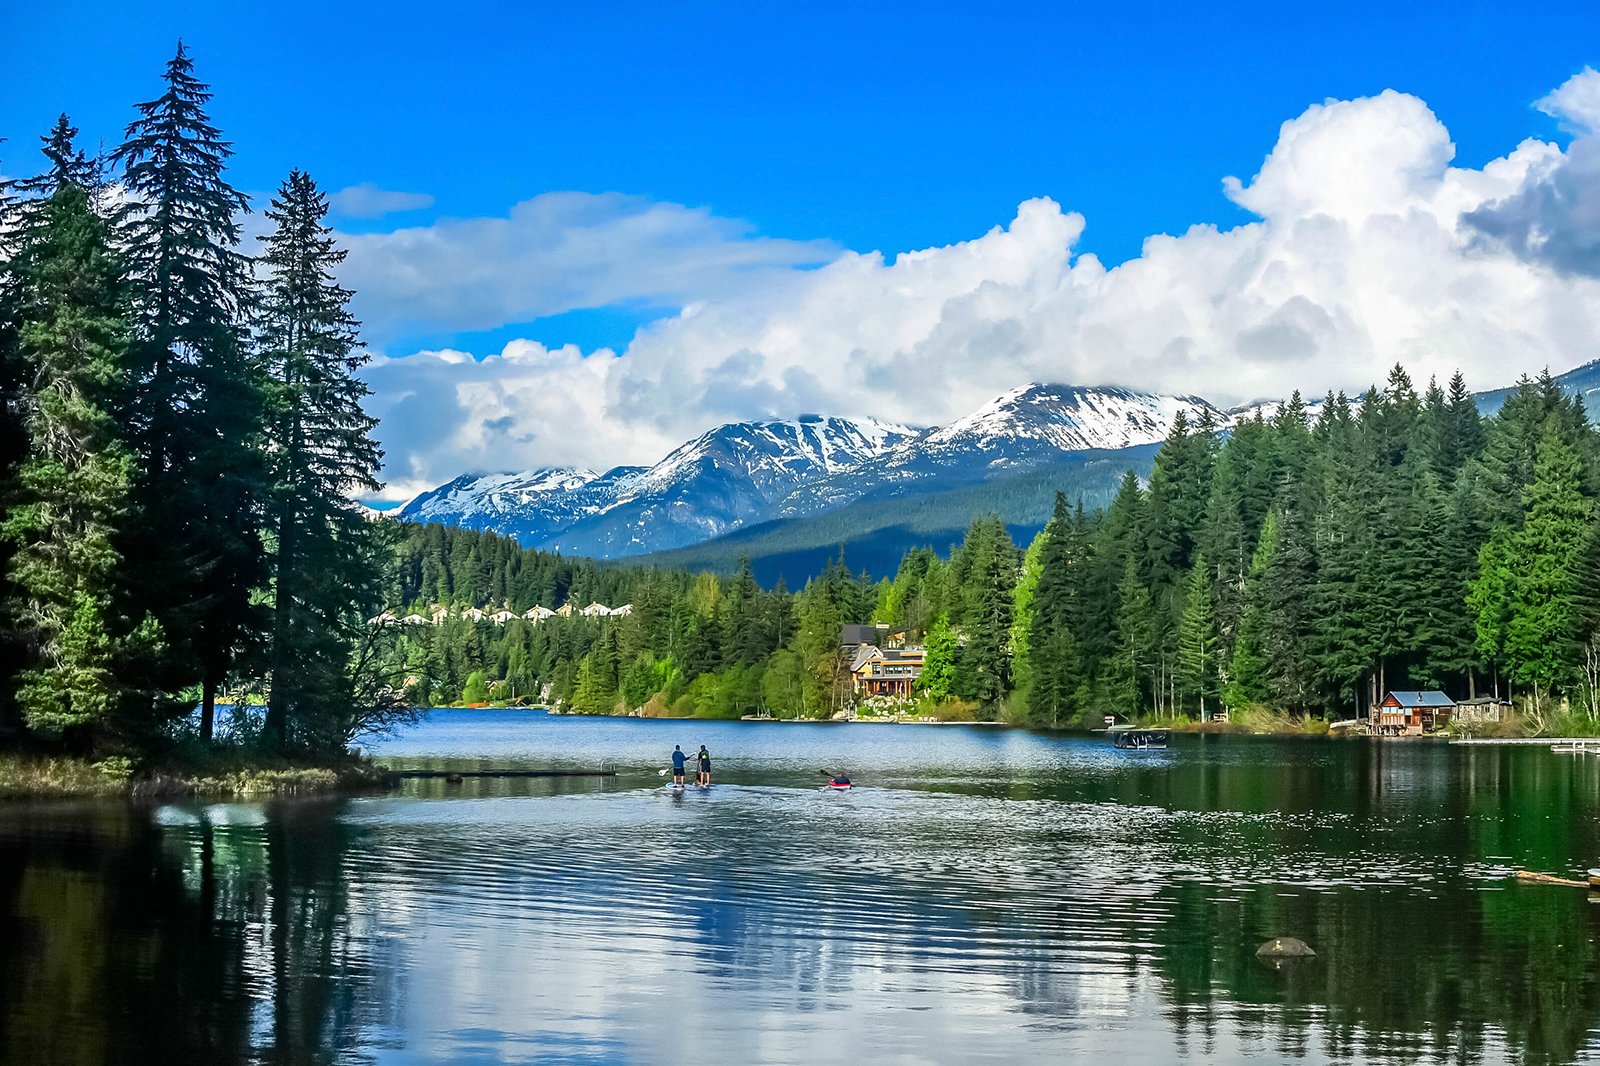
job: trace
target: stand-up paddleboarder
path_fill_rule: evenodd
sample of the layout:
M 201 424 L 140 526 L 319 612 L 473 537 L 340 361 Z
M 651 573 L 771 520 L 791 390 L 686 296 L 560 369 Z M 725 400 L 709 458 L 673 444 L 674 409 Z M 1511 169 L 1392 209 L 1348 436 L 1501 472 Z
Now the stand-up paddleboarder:
M 684 786 L 685 782 L 686 763 L 687 757 L 681 750 L 681 746 L 676 745 L 672 754 L 672 765 L 673 785 L 680 787 Z

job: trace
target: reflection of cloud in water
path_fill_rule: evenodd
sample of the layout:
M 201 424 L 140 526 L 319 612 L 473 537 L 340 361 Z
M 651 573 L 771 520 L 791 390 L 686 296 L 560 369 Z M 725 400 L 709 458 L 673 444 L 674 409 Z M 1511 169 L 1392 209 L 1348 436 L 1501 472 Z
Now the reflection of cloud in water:
M 709 795 L 613 782 L 472 782 L 431 801 L 404 794 L 338 802 L 160 806 L 146 816 L 114 805 L 23 820 L 0 811 L 0 920 L 25 933 L 0 941 L 21 981 L 0 1008 L 0 1034 L 67 1033 L 84 1024 L 38 975 L 70 971 L 102 1003 L 102 1025 L 148 1013 L 151 956 L 185 978 L 165 1001 L 178 1062 L 236 1044 L 263 1061 L 325 1054 L 343 1061 L 818 1062 L 1030 1061 L 1071 1059 L 1257 1061 L 1573 1060 L 1600 1012 L 1599 912 L 1577 892 L 1506 885 L 1502 874 L 1519 864 L 1559 870 L 1600 850 L 1600 782 L 1542 752 L 1182 741 L 1159 760 L 1127 760 L 1079 740 L 884 730 L 856 733 L 885 766 L 874 786 L 835 796 L 815 789 L 816 737 L 747 729 L 752 755 Z M 1253 959 L 1257 943 L 1279 933 L 1311 940 L 1319 958 L 1277 973 Z M 925 740 L 932 789 L 915 787 L 917 736 Z M 154 1034 L 108 1036 L 103 1046 L 144 1050 Z M 25 931 L 71 907 L 46 938 Z M 605 725 L 588 736 L 662 736 Z

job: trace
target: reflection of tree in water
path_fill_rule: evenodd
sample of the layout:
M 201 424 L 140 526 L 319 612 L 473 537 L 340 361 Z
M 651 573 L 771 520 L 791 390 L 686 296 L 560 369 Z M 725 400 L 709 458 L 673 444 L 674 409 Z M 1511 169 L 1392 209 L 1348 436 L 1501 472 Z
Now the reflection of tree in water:
M 0 1021 L 0 1060 L 19 1063 L 172 1062 L 326 1062 L 357 1042 L 357 1030 L 387 1020 L 391 998 L 377 987 L 387 968 L 371 956 L 374 940 L 350 915 L 349 890 L 342 869 L 346 846 L 333 811 L 317 804 L 270 805 L 260 824 L 219 824 L 206 809 L 164 825 L 139 812 L 96 810 L 86 821 L 61 820 L 21 838 L 0 834 Z
M 1163 890 L 1158 910 L 1170 916 L 1155 966 L 1168 985 L 1176 1031 L 1209 1042 L 1218 1010 L 1238 1021 L 1256 1017 L 1257 1038 L 1288 1055 L 1302 1053 L 1306 1031 L 1319 1028 L 1327 1053 L 1338 1057 L 1439 1055 L 1474 1062 L 1497 1031 L 1531 1062 L 1568 1062 L 1587 1044 L 1590 1028 L 1600 1019 L 1599 955 L 1592 938 L 1600 917 L 1579 892 L 1544 886 L 1511 886 L 1493 892 L 1470 886 L 1320 891 L 1258 886 L 1220 898 L 1212 885 L 1180 884 Z M 1276 934 L 1296 934 L 1314 945 L 1319 957 L 1273 967 L 1253 957 L 1259 943 Z M 1257 1013 L 1240 1008 L 1260 1004 L 1281 1008 Z
M 1536 753 L 1484 752 L 1429 768 L 1431 749 L 1317 747 L 1315 760 L 1197 760 L 1070 782 L 1055 775 L 886 807 L 819 805 L 779 793 L 740 805 L 676 801 L 671 819 L 644 818 L 625 796 L 563 809 L 561 815 L 483 823 L 462 817 L 360 826 L 343 801 L 163 810 L 159 818 L 111 805 L 49 810 L 27 821 L 0 821 L 0 1061 L 328 1062 L 406 1029 L 401 982 L 446 998 L 484 973 L 431 976 L 408 968 L 384 922 L 412 930 L 437 906 L 439 926 L 469 936 L 467 959 L 489 964 L 498 935 L 547 958 L 599 963 L 619 925 L 653 935 L 633 961 L 725 980 L 793 1013 L 835 1010 L 845 989 L 872 1003 L 917 1001 L 958 1016 L 1007 1008 L 1013 1028 L 1044 1035 L 1085 1023 L 1129 1026 L 1194 1053 L 1242 1048 L 1265 1057 L 1467 1061 L 1509 1053 L 1536 1063 L 1572 1060 L 1600 1019 L 1599 911 L 1580 891 L 1487 878 L 1499 856 L 1565 873 L 1573 856 L 1600 853 L 1594 768 Z M 1306 938 L 1320 955 L 1279 972 L 1254 959 L 1256 945 L 1278 933 Z M 530 987 L 545 1013 L 582 1009 L 566 976 L 537 975 Z M 525 1003 L 489 993 L 508 1032 L 522 1022 Z M 578 1036 L 603 1049 L 612 1018 L 595 1017 Z M 513 898 L 519 919 L 495 909 Z
M 0 983 L 0 1059 L 18 1063 L 173 1062 L 230 1062 L 246 1058 L 249 1045 L 249 1004 L 240 926 L 219 924 L 204 892 L 191 890 L 163 847 L 161 830 L 144 820 L 90 809 L 20 839 L 0 836 L 0 945 L 5 945 Z

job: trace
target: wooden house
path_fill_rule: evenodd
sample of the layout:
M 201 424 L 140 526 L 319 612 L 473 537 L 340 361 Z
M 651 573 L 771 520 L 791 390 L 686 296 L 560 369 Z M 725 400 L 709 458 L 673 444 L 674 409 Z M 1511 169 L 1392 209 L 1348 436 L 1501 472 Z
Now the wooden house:
M 857 696 L 910 696 L 924 665 L 924 648 L 912 646 L 884 649 L 864 643 L 857 648 L 850 667 L 853 689 Z
M 593 602 L 582 610 L 581 613 L 584 617 L 591 618 L 605 617 L 611 614 L 610 608 L 597 602 Z
M 1374 734 L 1385 736 L 1420 735 L 1433 732 L 1449 723 L 1456 704 L 1445 693 L 1435 690 L 1419 690 L 1390 691 L 1369 713 L 1369 727 Z
M 522 615 L 524 619 L 537 623 L 553 616 L 556 613 L 542 606 L 536 605 Z
M 521 617 L 507 608 L 497 612 L 492 615 L 492 621 L 498 625 L 503 625 Z

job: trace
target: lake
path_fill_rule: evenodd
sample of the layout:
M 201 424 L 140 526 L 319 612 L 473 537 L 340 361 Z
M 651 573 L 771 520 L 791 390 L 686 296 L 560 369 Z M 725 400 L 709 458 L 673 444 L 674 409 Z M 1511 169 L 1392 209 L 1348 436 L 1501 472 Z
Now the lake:
M 387 796 L 229 804 L 29 803 L 0 804 L 0 1061 L 8 1063 L 773 1063 L 1166 1062 L 1567 1062 L 1600 1060 L 1600 909 L 1582 889 L 1514 883 L 1518 868 L 1570 875 L 1600 863 L 1600 758 L 1552 755 L 1547 749 L 1180 735 L 1166 752 L 1116 752 L 1105 740 L 979 728 L 594 719 L 493 710 L 444 712 L 374 749 L 392 767 L 616 769 L 616 778 L 418 780 Z M 660 787 L 671 746 L 703 743 L 714 756 L 715 787 L 676 795 Z M 1274 967 L 1254 957 L 1258 944 L 1280 934 L 1307 940 L 1318 956 Z M 860 787 L 846 794 L 822 790 L 819 769 L 846 769 Z

